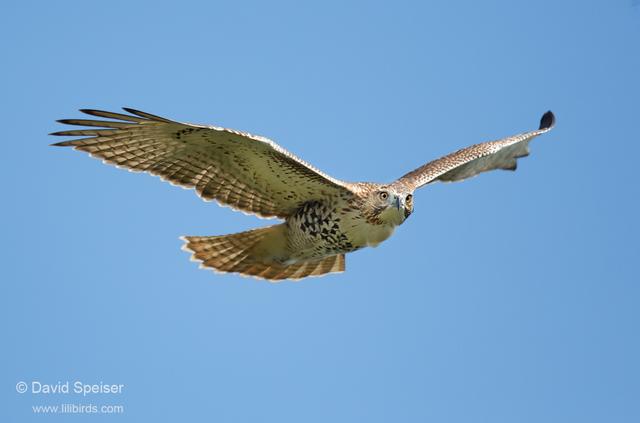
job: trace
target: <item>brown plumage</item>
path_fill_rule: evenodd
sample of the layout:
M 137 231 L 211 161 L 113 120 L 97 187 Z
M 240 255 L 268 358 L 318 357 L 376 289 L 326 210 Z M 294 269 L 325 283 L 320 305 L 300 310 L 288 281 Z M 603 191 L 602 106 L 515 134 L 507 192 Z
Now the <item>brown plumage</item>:
M 265 263 L 257 258 L 265 256 L 263 250 L 285 247 L 285 224 L 277 225 L 224 236 L 188 236 L 182 237 L 186 242 L 183 248 L 193 253 L 193 258 L 202 262 L 203 267 L 209 267 L 221 272 L 237 272 L 244 275 L 263 278 L 271 280 L 298 279 L 309 276 L 318 276 L 331 272 L 342 272 L 345 268 L 344 254 L 336 254 L 328 257 L 315 260 L 302 261 L 289 265 L 284 265 L 277 262 Z
M 108 163 L 134 171 L 144 171 L 186 188 L 193 188 L 199 196 L 208 201 L 213 200 L 241 211 L 263 217 L 285 219 L 282 224 L 224 236 L 186 236 L 184 248 L 206 267 L 222 272 L 233 272 L 270 280 L 295 279 L 345 271 L 344 254 L 368 246 L 376 246 L 387 238 L 413 212 L 413 190 L 435 181 L 457 181 L 494 169 L 515 170 L 517 158 L 528 155 L 528 143 L 535 137 L 552 129 L 555 119 L 550 111 L 544 115 L 538 130 L 472 146 L 426 164 L 390 184 L 350 183 L 334 179 L 293 155 L 266 138 L 219 127 L 181 123 L 125 107 L 126 114 L 94 110 L 80 110 L 86 114 L 111 120 L 69 119 L 58 122 L 92 128 L 54 132 L 58 136 L 80 136 L 84 138 L 61 142 L 53 145 L 74 147 Z

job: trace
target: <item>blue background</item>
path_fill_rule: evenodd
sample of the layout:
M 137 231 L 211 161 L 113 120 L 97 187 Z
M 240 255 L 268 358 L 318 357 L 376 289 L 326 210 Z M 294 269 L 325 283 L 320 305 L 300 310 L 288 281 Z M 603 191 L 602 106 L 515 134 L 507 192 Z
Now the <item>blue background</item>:
M 0 421 L 71 421 L 68 415 L 35 416 L 31 405 L 68 403 L 123 404 L 124 414 L 77 417 L 84 421 L 337 422 L 431 421 L 436 422 L 640 422 L 640 289 L 638 284 L 639 188 L 640 8 L 631 1 L 581 1 L 517 2 L 324 2 L 311 5 L 298 2 L 5 2 L 0 19 L 2 107 L 2 275 L 0 311 L 3 344 Z M 117 109 L 124 105 L 179 120 L 220 125 L 267 136 L 339 179 L 388 182 L 421 164 L 464 146 L 536 128 L 541 114 L 551 108 L 559 118 L 556 130 L 532 142 L 532 155 L 520 161 L 518 172 L 495 172 L 461 183 L 432 185 L 417 192 L 415 214 L 382 246 L 348 255 L 346 274 L 275 284 L 199 270 L 180 249 L 178 236 L 232 233 L 270 223 L 201 201 L 193 194 L 147 176 L 107 167 L 79 152 L 49 147 L 48 133 L 63 128 L 54 119 L 80 117 L 79 108 Z M 122 395 L 78 396 L 17 394 L 15 383 L 32 380 L 125 383 Z

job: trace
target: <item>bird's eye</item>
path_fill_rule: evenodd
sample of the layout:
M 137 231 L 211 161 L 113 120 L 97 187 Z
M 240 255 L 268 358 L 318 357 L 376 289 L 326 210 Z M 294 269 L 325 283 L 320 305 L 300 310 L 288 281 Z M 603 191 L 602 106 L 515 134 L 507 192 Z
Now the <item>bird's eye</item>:
M 408 194 L 406 197 L 405 201 L 408 203 L 411 202 L 413 197 L 412 194 Z
M 389 196 L 388 192 L 385 191 L 381 191 L 379 194 L 380 199 L 385 200 L 387 200 Z

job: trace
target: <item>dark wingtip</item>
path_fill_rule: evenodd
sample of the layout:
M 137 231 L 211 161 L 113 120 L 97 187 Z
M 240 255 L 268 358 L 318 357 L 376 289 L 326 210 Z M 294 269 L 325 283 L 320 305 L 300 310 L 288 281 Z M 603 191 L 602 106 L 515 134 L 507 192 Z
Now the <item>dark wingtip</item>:
M 548 112 L 544 113 L 540 121 L 540 123 L 539 130 L 543 130 L 552 128 L 555 124 L 556 121 L 555 116 L 552 111 L 546 111 Z
M 122 107 L 123 110 L 127 112 L 137 116 L 142 116 L 140 115 L 145 114 L 139 110 L 133 108 L 127 107 Z
M 57 147 L 64 147 L 74 145 L 70 143 L 72 142 L 70 141 L 61 141 L 63 142 L 59 142 L 50 144 L 50 146 Z M 49 135 L 54 135 L 52 134 L 51 134 Z

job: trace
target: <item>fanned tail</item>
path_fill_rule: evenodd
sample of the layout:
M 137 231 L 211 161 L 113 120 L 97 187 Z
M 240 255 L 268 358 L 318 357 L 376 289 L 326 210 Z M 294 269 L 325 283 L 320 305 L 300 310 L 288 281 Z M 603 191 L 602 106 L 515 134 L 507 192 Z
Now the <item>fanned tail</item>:
M 296 280 L 311 276 L 320 276 L 328 273 L 344 271 L 345 267 L 344 253 L 317 260 L 298 262 L 289 265 L 282 263 L 286 258 L 286 223 L 223 236 L 186 236 L 181 238 L 185 241 L 183 249 L 192 252 L 192 258 L 202 262 L 201 267 L 211 268 L 220 272 L 239 273 L 243 275 L 274 281 L 286 279 Z

